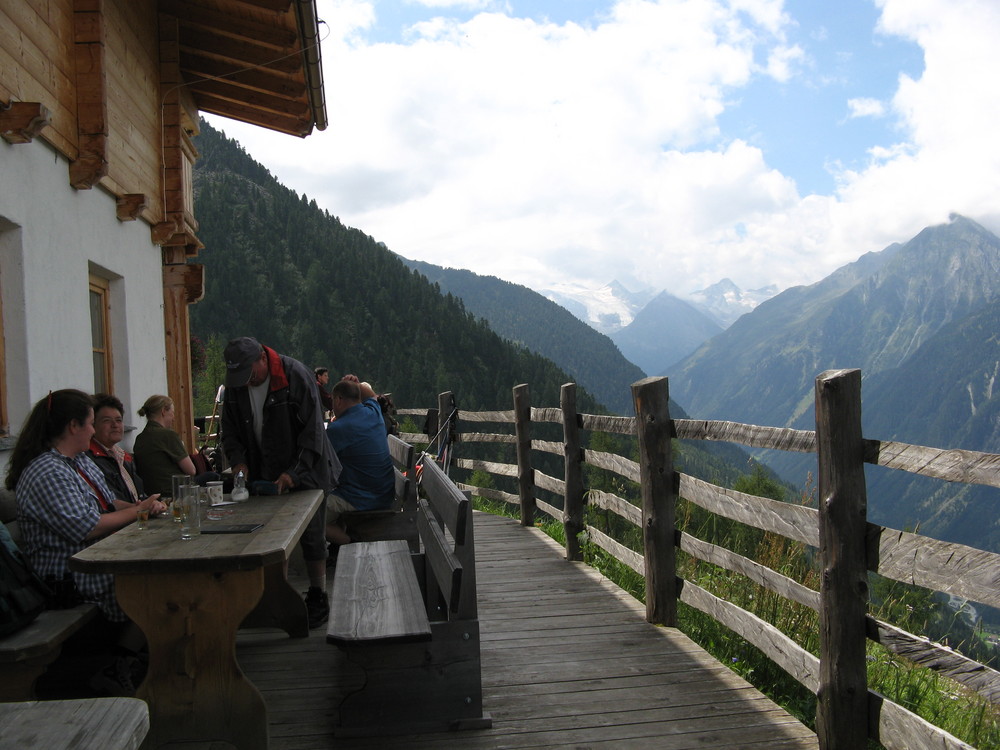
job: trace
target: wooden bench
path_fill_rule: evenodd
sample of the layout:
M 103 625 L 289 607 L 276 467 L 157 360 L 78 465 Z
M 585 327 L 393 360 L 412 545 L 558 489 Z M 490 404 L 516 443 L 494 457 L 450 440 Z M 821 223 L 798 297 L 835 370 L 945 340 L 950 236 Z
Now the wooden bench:
M 483 710 L 472 513 L 470 501 L 434 462 L 426 461 L 422 470 L 423 498 L 418 500 L 416 514 L 420 551 L 412 554 L 405 540 L 386 540 L 351 544 L 342 548 L 335 575 L 327 640 L 344 650 L 350 660 L 365 670 L 365 687 L 342 701 L 335 735 L 352 736 L 489 728 L 493 722 Z
M 412 550 L 416 552 L 419 548 L 416 524 L 417 494 L 415 471 L 415 452 L 413 446 L 393 435 L 388 435 L 389 450 L 394 463 L 395 485 L 393 505 L 389 509 L 372 511 L 356 511 L 340 514 L 348 535 L 355 541 L 374 541 L 392 539 L 404 539 L 408 541 Z
M 66 640 L 97 615 L 98 609 L 94 604 L 86 603 L 70 609 L 43 611 L 30 625 L 16 632 L 0 638 L 0 662 L 4 677 L 0 684 L 0 701 L 26 701 L 35 697 L 35 685 L 39 677 L 58 656 Z M 0 521 L 4 522 L 16 542 L 22 543 L 16 521 L 16 505 L 13 492 L 0 489 Z
M 0 748 L 43 748 L 47 750 L 78 750 L 82 748 L 99 748 L 103 750 L 136 750 L 149 730 L 149 717 L 147 703 L 134 698 L 93 698 L 87 699 L 8 703 L 0 704 Z

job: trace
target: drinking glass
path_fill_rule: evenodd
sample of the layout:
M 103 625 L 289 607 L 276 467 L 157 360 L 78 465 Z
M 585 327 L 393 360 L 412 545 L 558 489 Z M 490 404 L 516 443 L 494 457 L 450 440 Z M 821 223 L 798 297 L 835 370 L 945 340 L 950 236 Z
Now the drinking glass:
M 199 486 L 190 484 L 180 487 L 180 497 L 174 499 L 175 504 L 178 500 L 182 503 L 183 513 L 181 524 L 181 540 L 191 540 L 201 534 L 201 508 Z

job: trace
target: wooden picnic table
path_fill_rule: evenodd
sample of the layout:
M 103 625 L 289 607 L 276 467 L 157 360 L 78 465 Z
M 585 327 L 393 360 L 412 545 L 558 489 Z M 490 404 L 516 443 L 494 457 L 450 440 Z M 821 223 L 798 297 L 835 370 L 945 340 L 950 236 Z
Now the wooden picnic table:
M 104 750 L 133 750 L 139 747 L 149 727 L 147 704 L 135 698 L 92 698 L 86 699 L 0 703 L 0 748 L 43 748 L 47 750 L 79 750 L 83 748 L 100 748 Z
M 234 648 L 239 626 L 276 626 L 295 636 L 308 636 L 306 610 L 301 596 L 286 582 L 285 562 L 325 496 L 321 490 L 305 490 L 278 496 L 254 496 L 244 503 L 213 507 L 209 515 L 223 515 L 217 520 L 203 520 L 202 532 L 214 525 L 263 524 L 251 533 L 203 534 L 191 540 L 180 540 L 179 526 L 168 516 L 151 519 L 145 531 L 130 525 L 72 556 L 69 567 L 80 572 L 114 573 L 117 598 L 123 610 L 145 633 L 149 648 L 149 670 L 136 695 L 150 705 L 150 731 L 143 748 L 161 748 L 171 743 L 224 741 L 244 750 L 268 747 L 267 713 L 263 699 L 238 666 Z

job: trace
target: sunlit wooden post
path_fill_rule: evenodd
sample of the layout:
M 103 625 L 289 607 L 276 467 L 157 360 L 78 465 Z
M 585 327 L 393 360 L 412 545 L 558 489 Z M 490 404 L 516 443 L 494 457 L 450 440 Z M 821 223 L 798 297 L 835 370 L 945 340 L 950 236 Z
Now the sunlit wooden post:
M 646 617 L 649 622 L 671 626 L 677 625 L 677 603 L 675 537 L 676 489 L 672 459 L 671 433 L 672 429 L 669 411 L 669 390 L 667 377 L 642 379 L 631 386 L 636 415 L 636 429 L 639 442 L 639 451 L 646 588 Z
M 583 530 L 584 494 L 582 472 L 582 457 L 579 420 L 576 397 L 576 383 L 567 383 L 562 386 L 560 402 L 563 416 L 565 493 L 564 500 L 564 528 L 566 539 L 566 556 L 568 560 L 582 560 L 582 553 L 579 535 Z
M 866 490 L 864 472 L 864 448 L 861 426 L 861 371 L 854 369 L 825 371 L 816 378 L 815 397 L 818 469 L 820 560 L 822 572 L 820 587 L 820 677 L 817 712 L 817 733 L 821 750 L 850 750 L 866 747 L 868 734 L 868 704 L 866 670 L 866 618 L 868 594 L 866 548 Z
M 438 394 L 438 439 L 437 448 L 439 455 L 439 459 L 442 463 L 442 468 L 446 468 L 446 457 L 441 455 L 441 448 L 446 446 L 454 457 L 456 446 L 452 444 L 451 436 L 455 433 L 453 420 L 458 418 L 452 414 L 455 410 L 455 404 L 453 392 L 448 391 Z
M 533 526 L 536 506 L 534 492 L 534 473 L 531 461 L 531 411 L 529 385 L 521 384 L 513 388 L 516 438 L 516 451 L 518 467 L 518 489 L 520 501 L 521 526 Z

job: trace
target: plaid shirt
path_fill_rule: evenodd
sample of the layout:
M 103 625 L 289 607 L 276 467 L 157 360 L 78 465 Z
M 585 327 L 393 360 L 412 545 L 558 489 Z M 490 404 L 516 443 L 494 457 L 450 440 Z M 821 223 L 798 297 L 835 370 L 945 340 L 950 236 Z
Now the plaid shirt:
M 91 543 L 85 538 L 99 522 L 101 507 L 92 487 L 79 473 L 84 473 L 106 498 L 114 497 L 98 467 L 84 452 L 70 458 L 51 449 L 32 460 L 21 475 L 15 489 L 19 524 L 24 541 L 25 553 L 40 576 L 62 579 L 68 569 L 68 558 Z M 121 621 L 126 618 L 116 602 L 112 575 L 71 572 L 75 587 L 84 600 L 96 603 L 111 621 Z

